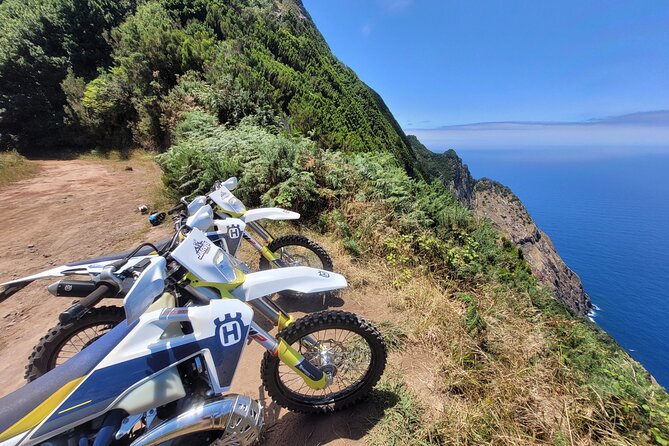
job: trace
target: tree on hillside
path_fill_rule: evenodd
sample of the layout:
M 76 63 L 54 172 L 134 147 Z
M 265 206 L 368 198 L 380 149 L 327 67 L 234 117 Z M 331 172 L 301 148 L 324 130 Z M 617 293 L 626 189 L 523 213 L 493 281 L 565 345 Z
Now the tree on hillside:
M 7 0 L 0 3 L 0 150 L 15 148 L 23 152 L 45 152 L 64 142 L 64 109 L 66 98 L 61 85 L 70 69 L 75 76 L 90 79 L 96 75 L 98 67 L 108 66 L 110 59 L 110 48 L 105 38 L 106 31 L 117 25 L 127 13 L 135 8 L 135 0 Z

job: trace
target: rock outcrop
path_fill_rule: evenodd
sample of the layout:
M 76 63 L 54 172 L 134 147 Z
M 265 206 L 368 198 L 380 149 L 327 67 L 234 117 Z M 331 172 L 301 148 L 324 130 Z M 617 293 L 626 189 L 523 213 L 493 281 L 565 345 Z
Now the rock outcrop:
M 488 179 L 475 180 L 467 167 L 452 149 L 440 154 L 432 153 L 413 136 L 408 136 L 409 140 L 423 171 L 432 178 L 437 178 L 452 191 L 458 200 L 480 217 L 489 219 L 495 228 L 504 234 L 522 250 L 525 259 L 539 281 L 554 291 L 556 299 L 578 313 L 585 315 L 592 309 L 592 304 L 578 276 L 562 260 L 549 237 L 536 225 L 523 204 L 508 187 Z
M 534 275 L 540 282 L 554 290 L 557 299 L 578 313 L 585 315 L 592 309 L 591 301 L 585 292 L 579 276 L 571 270 L 560 257 L 552 241 L 535 223 L 520 200 L 513 194 L 509 188 L 489 179 L 482 179 L 475 182 L 474 193 L 471 199 L 471 208 L 477 216 L 488 218 L 496 229 L 507 235 L 522 251 L 525 259 L 531 268 Z

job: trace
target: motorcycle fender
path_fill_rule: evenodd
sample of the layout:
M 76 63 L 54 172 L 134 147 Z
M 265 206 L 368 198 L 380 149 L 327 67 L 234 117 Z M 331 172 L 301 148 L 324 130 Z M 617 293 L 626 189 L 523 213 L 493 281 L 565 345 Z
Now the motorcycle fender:
M 1 302 L 34 281 L 42 279 L 72 275 L 93 275 L 100 274 L 105 266 L 117 260 L 106 260 L 88 264 L 84 264 L 73 266 L 63 265 L 28 276 L 4 283 L 0 284 L 0 302 Z M 124 270 L 131 267 L 145 259 L 151 259 L 156 256 L 138 256 L 130 259 L 123 269 Z
M 247 223 L 263 219 L 276 220 L 292 220 L 301 218 L 299 213 L 298 213 L 280 208 L 274 207 L 272 208 L 263 208 L 248 210 L 241 218 Z
M 301 266 L 268 270 L 247 274 L 243 284 L 230 292 L 236 298 L 246 302 L 281 291 L 288 290 L 306 294 L 323 292 L 347 287 L 347 282 L 343 275 L 332 272 Z
M 59 277 L 76 274 L 88 274 L 89 272 L 87 265 L 74 266 L 63 265 L 46 270 L 39 273 L 28 276 L 4 283 L 0 284 L 0 302 L 4 301 L 4 300 L 25 287 L 34 281 L 52 277 Z

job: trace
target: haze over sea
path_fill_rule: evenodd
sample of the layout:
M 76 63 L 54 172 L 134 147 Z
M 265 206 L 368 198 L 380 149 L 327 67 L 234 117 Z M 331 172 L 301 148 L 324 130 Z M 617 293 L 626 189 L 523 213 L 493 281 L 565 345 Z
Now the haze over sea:
M 663 386 L 669 387 L 669 150 L 650 148 L 608 150 L 600 147 L 570 147 L 566 148 L 514 149 L 493 150 L 489 147 L 469 148 L 457 151 L 475 178 L 489 177 L 509 186 L 523 202 L 538 225 L 550 236 L 563 259 L 580 277 L 593 302 L 599 308 L 593 319 L 636 359 L 642 363 Z

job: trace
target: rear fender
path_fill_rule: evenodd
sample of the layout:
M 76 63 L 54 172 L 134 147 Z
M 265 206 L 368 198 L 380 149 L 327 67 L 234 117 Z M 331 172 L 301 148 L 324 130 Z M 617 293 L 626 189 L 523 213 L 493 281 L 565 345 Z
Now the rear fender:
M 248 223 L 262 219 L 277 220 L 293 220 L 301 218 L 299 213 L 298 213 L 280 208 L 274 207 L 272 208 L 263 208 L 248 210 L 241 218 L 247 223 Z
M 68 275 L 79 275 L 88 274 L 88 265 L 82 265 L 74 266 L 62 265 L 57 267 L 35 274 L 0 284 L 0 302 L 4 301 L 4 300 L 36 280 L 55 277 L 62 277 Z M 99 263 L 93 265 L 97 266 L 102 265 Z M 101 267 L 98 272 L 99 273 L 101 271 Z
M 347 282 L 344 276 L 336 273 L 308 267 L 289 267 L 256 272 L 247 274 L 243 284 L 230 292 L 236 298 L 246 302 L 281 291 L 289 290 L 306 294 L 323 292 L 347 287 Z
M 32 275 L 21 278 L 8 282 L 0 284 L 0 303 L 4 300 L 36 280 L 73 275 L 95 275 L 100 274 L 105 266 L 118 260 L 107 260 L 86 264 L 82 264 L 74 266 L 63 265 Z M 124 270 L 133 266 L 144 259 L 151 259 L 156 256 L 138 256 L 130 259 L 123 269 Z

